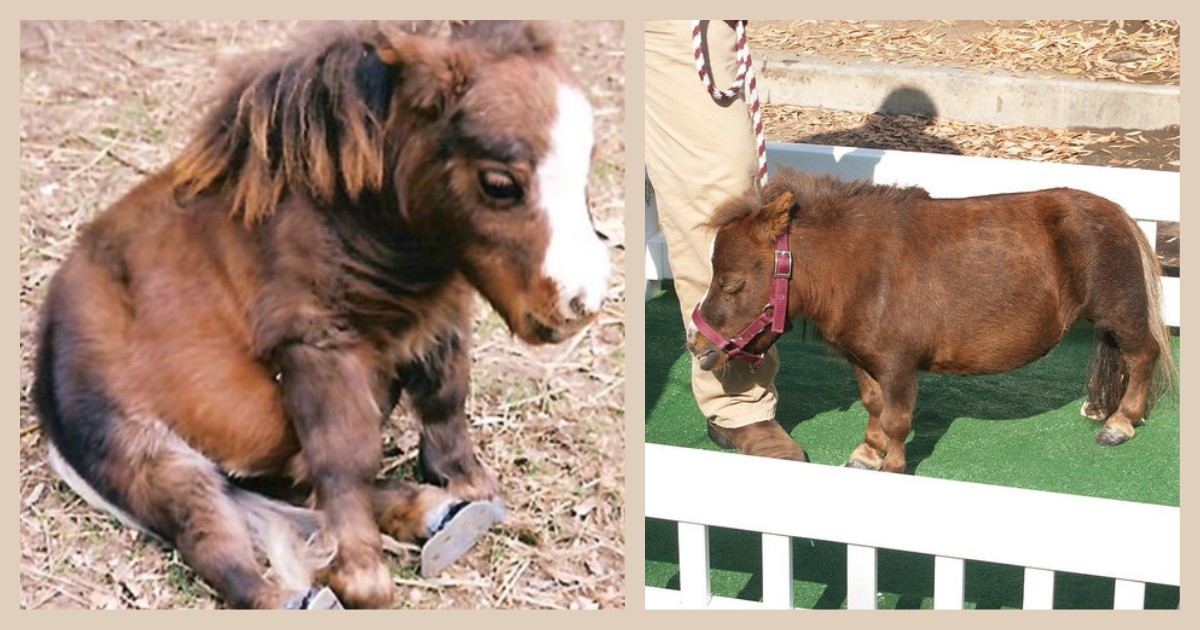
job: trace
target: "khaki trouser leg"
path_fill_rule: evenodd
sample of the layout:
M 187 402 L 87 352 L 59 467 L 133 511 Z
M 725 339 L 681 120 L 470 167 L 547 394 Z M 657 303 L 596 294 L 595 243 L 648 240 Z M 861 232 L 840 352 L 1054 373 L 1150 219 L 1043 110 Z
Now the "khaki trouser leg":
M 746 192 L 757 172 L 757 156 L 753 130 L 743 99 L 717 104 L 706 91 L 695 70 L 690 21 L 652 21 L 645 24 L 646 88 L 646 164 L 655 192 L 662 231 L 667 241 L 671 268 L 685 326 L 689 325 L 692 311 L 703 297 L 711 278 L 710 259 L 711 231 L 703 226 L 717 205 L 732 196 Z M 702 412 L 720 426 L 734 428 L 775 417 L 777 396 L 773 381 L 779 365 L 774 347 L 756 372 L 737 360 L 720 376 L 699 369 L 693 358 L 692 384 L 695 397 Z M 727 88 L 735 74 L 734 30 L 724 22 L 715 20 L 708 24 L 709 55 L 717 88 Z

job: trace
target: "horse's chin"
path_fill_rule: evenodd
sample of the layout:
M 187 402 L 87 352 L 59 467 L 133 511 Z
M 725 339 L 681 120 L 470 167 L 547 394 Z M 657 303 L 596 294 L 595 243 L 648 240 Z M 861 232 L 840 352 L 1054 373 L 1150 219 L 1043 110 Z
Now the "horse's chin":
M 527 311 L 522 316 L 508 320 L 510 329 L 523 342 L 533 345 L 555 344 L 564 342 L 580 332 L 593 318 L 583 318 L 564 323 L 551 323 L 545 318 L 531 311 Z

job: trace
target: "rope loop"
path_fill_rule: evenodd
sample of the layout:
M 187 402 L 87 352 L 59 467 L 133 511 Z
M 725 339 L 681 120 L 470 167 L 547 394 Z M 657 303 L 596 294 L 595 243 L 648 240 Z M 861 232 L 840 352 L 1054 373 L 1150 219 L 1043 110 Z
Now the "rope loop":
M 735 24 L 737 69 L 731 86 L 726 89 L 720 89 L 715 86 L 713 81 L 710 62 L 704 52 L 704 29 L 702 20 L 693 20 L 692 25 L 695 63 L 700 80 L 714 100 L 723 101 L 733 99 L 744 93 L 753 125 L 757 144 L 759 170 L 758 174 L 759 186 L 765 186 L 767 182 L 766 156 L 761 107 L 753 65 L 746 34 L 747 20 L 737 20 Z

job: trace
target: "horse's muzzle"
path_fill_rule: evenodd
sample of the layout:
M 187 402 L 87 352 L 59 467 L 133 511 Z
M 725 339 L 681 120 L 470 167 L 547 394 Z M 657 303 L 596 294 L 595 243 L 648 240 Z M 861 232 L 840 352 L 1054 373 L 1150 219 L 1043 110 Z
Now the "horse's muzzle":
M 699 354 L 693 354 L 697 362 L 699 368 L 706 371 L 711 371 L 717 366 L 724 354 L 716 348 L 711 348 Z
M 564 318 L 554 322 L 549 322 L 531 311 L 525 313 L 522 326 L 514 328 L 514 332 L 524 341 L 531 344 L 555 344 L 563 342 L 579 332 L 596 318 L 598 311 L 592 312 L 580 312 L 569 318 Z
M 696 361 L 699 368 L 706 371 L 712 371 L 720 365 L 726 354 L 703 335 L 700 335 L 693 325 L 689 324 L 687 331 L 687 340 L 686 347 Z

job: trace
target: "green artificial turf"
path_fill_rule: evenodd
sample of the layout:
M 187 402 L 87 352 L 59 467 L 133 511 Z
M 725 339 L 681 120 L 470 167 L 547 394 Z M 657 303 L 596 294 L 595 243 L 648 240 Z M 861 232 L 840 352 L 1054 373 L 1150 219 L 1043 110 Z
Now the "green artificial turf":
M 1092 329 L 1086 322 L 1076 326 L 1051 354 L 1024 368 L 1002 375 L 964 377 L 921 373 L 912 435 L 906 448 L 909 474 L 1173 506 L 1179 506 L 1179 405 L 1177 392 L 1162 399 L 1132 441 L 1111 449 L 1093 442 L 1102 425 L 1079 415 L 1092 345 Z M 807 451 L 814 464 L 841 465 L 862 440 L 867 420 L 853 375 L 845 360 L 830 353 L 823 343 L 792 332 L 778 342 L 782 366 L 775 383 L 781 393 L 777 420 Z M 669 285 L 646 305 L 646 442 L 718 450 L 706 437 L 705 424 L 690 392 L 690 367 L 676 298 Z M 845 545 L 796 539 L 793 543 L 796 606 L 808 608 L 836 608 L 845 606 Z M 710 528 L 713 594 L 751 600 L 761 598 L 760 545 L 758 534 Z M 879 550 L 880 608 L 927 608 L 932 606 L 932 556 Z M 1023 575 L 1020 568 L 969 561 L 966 565 L 966 606 L 974 608 L 1020 607 Z M 646 585 L 678 589 L 677 547 L 674 523 L 646 519 Z M 1059 573 L 1056 579 L 1055 608 L 1112 608 L 1112 580 Z M 1147 608 L 1172 608 L 1178 605 L 1178 587 L 1147 586 Z M 1178 361 L 1179 336 L 1172 339 Z

